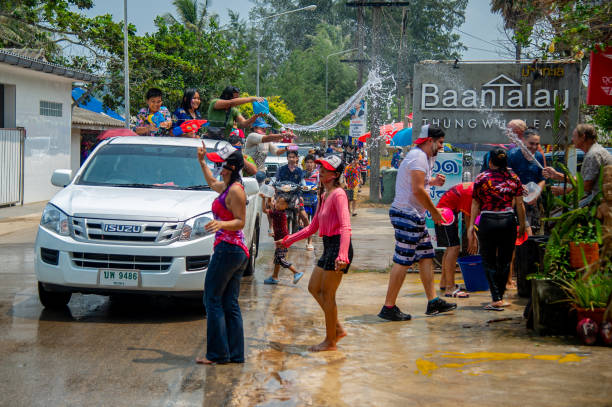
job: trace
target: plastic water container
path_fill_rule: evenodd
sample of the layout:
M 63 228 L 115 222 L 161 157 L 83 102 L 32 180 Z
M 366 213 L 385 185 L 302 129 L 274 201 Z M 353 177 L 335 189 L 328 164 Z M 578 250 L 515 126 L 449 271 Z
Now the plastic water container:
M 273 186 L 266 184 L 262 184 L 260 188 L 260 193 L 265 196 L 269 198 L 275 197 L 274 196 L 275 192 L 275 188 Z
M 529 203 L 530 203 L 539 196 L 539 195 L 541 191 L 541 187 L 537 184 L 533 182 L 530 182 L 525 185 L 527 189 L 527 195 L 523 198 L 524 202 Z
M 268 114 L 269 112 L 269 107 L 267 99 L 265 99 L 261 102 L 257 102 L 259 101 L 252 102 L 252 103 L 254 114 L 261 114 L 259 113 Z
M 468 256 L 460 258 L 456 261 L 460 266 L 467 291 L 473 292 L 476 291 L 485 291 L 489 290 L 488 281 L 487 281 L 482 263 L 482 259 L 480 255 L 475 255 L 473 256 Z

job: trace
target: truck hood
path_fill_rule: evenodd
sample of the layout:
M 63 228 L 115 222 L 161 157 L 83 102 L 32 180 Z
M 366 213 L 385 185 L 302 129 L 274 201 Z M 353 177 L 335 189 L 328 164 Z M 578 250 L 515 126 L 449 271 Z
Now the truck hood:
M 219 194 L 210 190 L 191 191 L 187 190 L 110 187 L 75 185 L 69 185 L 55 196 L 50 202 L 70 216 L 94 218 L 152 221 L 183 221 L 200 214 L 211 211 L 212 202 Z

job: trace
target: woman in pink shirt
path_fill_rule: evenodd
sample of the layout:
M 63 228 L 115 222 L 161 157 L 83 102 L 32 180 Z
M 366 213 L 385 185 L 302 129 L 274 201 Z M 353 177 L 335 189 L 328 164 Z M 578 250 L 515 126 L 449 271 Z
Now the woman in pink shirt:
M 320 194 L 318 208 L 309 226 L 296 233 L 276 242 L 278 246 L 287 247 L 298 241 L 306 238 L 319 230 L 319 234 L 323 239 L 324 252 L 314 269 L 309 282 L 309 290 L 323 310 L 325 316 L 326 336 L 323 342 L 308 349 L 312 351 L 318 351 L 337 350 L 336 345 L 339 339 L 346 336 L 346 332 L 339 322 L 335 297 L 337 289 L 341 281 L 343 273 L 347 273 L 353 256 L 351 241 L 351 235 L 350 216 L 347 197 L 339 181 L 344 169 L 344 165 L 340 157 L 336 155 L 330 155 L 315 161 L 321 165 L 319 178 L 322 185 L 319 188 Z

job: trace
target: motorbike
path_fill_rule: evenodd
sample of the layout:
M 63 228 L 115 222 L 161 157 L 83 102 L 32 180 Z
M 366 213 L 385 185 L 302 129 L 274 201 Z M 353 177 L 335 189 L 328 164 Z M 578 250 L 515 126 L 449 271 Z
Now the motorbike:
M 286 209 L 288 230 L 290 234 L 296 233 L 299 229 L 299 214 L 301 206 L 300 200 L 301 190 L 299 185 L 289 181 L 275 182 L 274 187 L 276 191 L 276 196 L 278 197 L 282 196 L 288 204 L 288 208 Z
M 317 207 L 318 201 L 318 194 L 317 190 L 318 190 L 317 184 L 313 183 L 309 183 L 307 182 L 305 186 L 302 186 L 302 195 L 304 208 L 310 219 L 314 216 Z

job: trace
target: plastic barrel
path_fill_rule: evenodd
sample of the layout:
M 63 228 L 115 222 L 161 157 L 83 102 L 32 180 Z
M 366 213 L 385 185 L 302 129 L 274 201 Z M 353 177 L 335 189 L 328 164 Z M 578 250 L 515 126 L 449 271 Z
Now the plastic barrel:
M 489 288 L 482 263 L 482 259 L 480 255 L 476 255 L 474 256 L 468 256 L 460 258 L 457 261 L 460 267 L 467 291 L 473 292 L 476 291 L 487 291 Z

